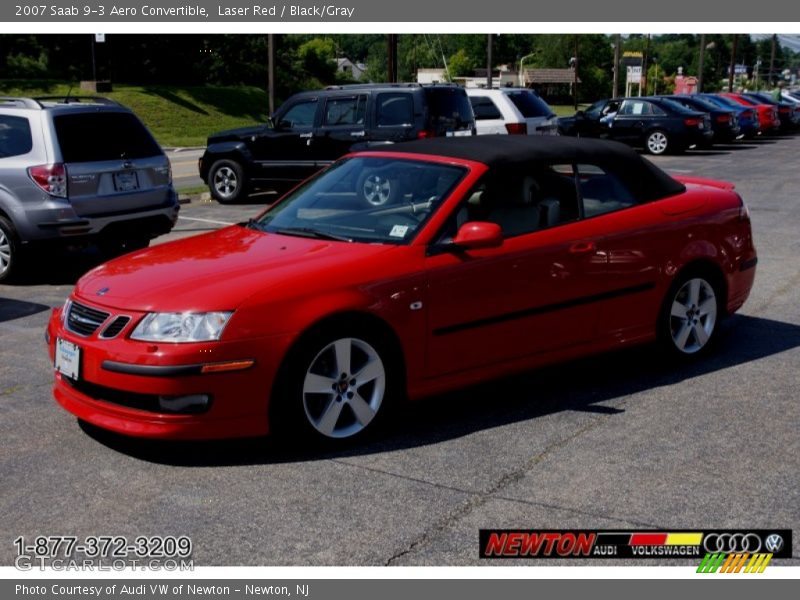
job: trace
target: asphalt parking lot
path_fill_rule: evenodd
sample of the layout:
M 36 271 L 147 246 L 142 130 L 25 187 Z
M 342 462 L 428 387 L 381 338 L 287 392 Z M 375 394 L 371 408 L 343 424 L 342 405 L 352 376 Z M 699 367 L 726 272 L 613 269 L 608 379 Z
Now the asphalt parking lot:
M 450 565 L 489 564 L 477 559 L 479 528 L 559 529 L 564 528 L 776 528 L 800 530 L 800 373 L 800 135 L 771 138 L 654 159 L 669 172 L 731 180 L 749 204 L 760 259 L 752 297 L 739 314 L 724 323 L 719 347 L 702 362 L 683 368 L 662 364 L 652 347 L 588 359 L 457 392 L 410 406 L 382 439 L 336 454 L 288 452 L 265 440 L 204 443 L 157 443 L 132 440 L 83 427 L 51 399 L 52 370 L 42 337 L 51 307 L 61 305 L 79 275 L 101 259 L 91 252 L 57 254 L 18 285 L 0 285 L 0 471 L 0 564 L 13 564 L 15 537 L 22 535 L 187 535 L 194 541 L 194 565 Z M 160 241 L 210 230 L 251 217 L 272 197 L 268 195 L 232 207 L 198 202 L 184 206 L 177 229 Z

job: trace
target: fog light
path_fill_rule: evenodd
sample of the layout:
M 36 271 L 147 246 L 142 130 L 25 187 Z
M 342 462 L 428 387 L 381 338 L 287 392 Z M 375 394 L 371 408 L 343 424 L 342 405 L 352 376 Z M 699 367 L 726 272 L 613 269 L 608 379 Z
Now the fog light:
M 199 413 L 207 410 L 210 403 L 210 396 L 199 394 L 198 395 L 176 396 L 159 396 L 159 408 L 166 412 L 177 413 Z

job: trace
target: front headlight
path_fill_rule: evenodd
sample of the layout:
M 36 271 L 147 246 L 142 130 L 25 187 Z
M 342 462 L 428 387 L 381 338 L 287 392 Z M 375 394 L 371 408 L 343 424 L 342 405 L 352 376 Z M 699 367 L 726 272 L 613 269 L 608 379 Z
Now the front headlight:
M 233 313 L 229 312 L 210 312 L 206 313 L 148 313 L 137 326 L 131 335 L 131 339 L 152 342 L 192 342 L 213 341 L 219 339 L 226 324 Z
M 61 310 L 60 317 L 62 325 L 65 326 L 66 324 L 67 317 L 71 307 L 71 299 L 67 298 Z

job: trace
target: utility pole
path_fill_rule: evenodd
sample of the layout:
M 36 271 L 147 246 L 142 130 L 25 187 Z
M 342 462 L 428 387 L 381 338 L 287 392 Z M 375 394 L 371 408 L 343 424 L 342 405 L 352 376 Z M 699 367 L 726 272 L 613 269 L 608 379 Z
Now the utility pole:
M 769 87 L 772 88 L 773 86 L 773 76 L 775 59 L 777 40 L 777 34 L 773 34 L 772 38 L 771 47 L 771 52 L 769 74 L 768 79 Z
M 578 108 L 578 69 L 579 59 L 578 36 L 577 33 L 574 37 L 574 53 L 573 76 L 574 104 L 575 112 Z
M 487 36 L 487 89 L 492 89 L 493 85 L 492 70 L 492 45 L 493 41 L 491 32 Z
M 388 61 L 388 77 L 389 83 L 397 83 L 398 79 L 397 66 L 398 68 L 397 53 L 397 34 L 388 34 L 387 39 Z
M 734 85 L 735 66 L 735 62 L 738 43 L 738 34 L 734 34 L 733 37 L 731 53 L 730 66 L 728 85 L 728 92 L 732 94 Z
M 619 83 L 620 56 L 621 52 L 621 35 L 617 33 L 615 38 L 614 57 L 613 82 L 613 93 L 612 97 L 614 98 L 618 97 Z
M 703 88 L 704 59 L 705 53 L 705 34 L 701 34 L 700 39 L 700 49 L 698 71 L 698 77 L 697 92 L 702 94 Z
M 276 89 L 275 80 L 275 43 L 274 34 L 268 34 L 267 38 L 268 44 L 268 87 L 269 109 L 269 115 L 272 116 L 275 111 L 275 93 Z
M 640 85 L 639 96 L 647 95 L 648 77 L 648 58 L 651 36 L 649 33 L 647 37 L 644 51 L 642 61 L 642 72 L 641 76 Z

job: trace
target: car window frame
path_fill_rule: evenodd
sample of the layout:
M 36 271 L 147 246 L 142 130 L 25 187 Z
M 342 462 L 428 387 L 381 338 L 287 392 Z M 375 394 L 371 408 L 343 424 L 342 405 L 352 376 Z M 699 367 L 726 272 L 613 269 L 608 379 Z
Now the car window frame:
M 4 155 L 0 154 L 0 160 L 5 159 L 10 159 L 28 155 L 33 151 L 34 145 L 34 128 L 30 119 L 23 115 L 7 114 L 0 115 L 0 119 L 4 119 L 15 120 L 23 122 L 27 125 L 27 143 L 26 150 L 22 152 L 16 152 L 12 154 Z
M 325 96 L 319 119 L 319 127 L 326 129 L 355 128 L 368 128 L 368 117 L 370 94 L 366 93 L 353 93 L 351 94 L 341 94 Z M 327 122 L 328 110 L 329 103 L 339 101 L 356 98 L 356 115 L 358 111 L 359 102 L 363 99 L 363 118 L 361 122 L 332 124 Z
M 414 95 L 408 92 L 396 90 L 388 90 L 384 91 L 375 92 L 373 101 L 374 105 L 372 112 L 374 112 L 374 125 L 376 129 L 390 130 L 395 129 L 405 129 L 414 127 L 416 111 L 415 100 Z M 381 98 L 385 96 L 392 96 L 398 98 L 407 98 L 410 108 L 410 121 L 406 123 L 382 124 L 380 118 Z
M 314 129 L 319 119 L 320 104 L 320 96 L 311 97 L 298 99 L 294 101 L 284 110 L 280 113 L 275 124 L 278 131 L 288 131 L 286 132 L 301 131 L 306 132 Z M 314 102 L 315 106 L 314 115 L 311 124 L 307 126 L 304 125 L 300 127 L 284 125 L 285 116 L 296 107 L 302 104 L 309 104 Z

